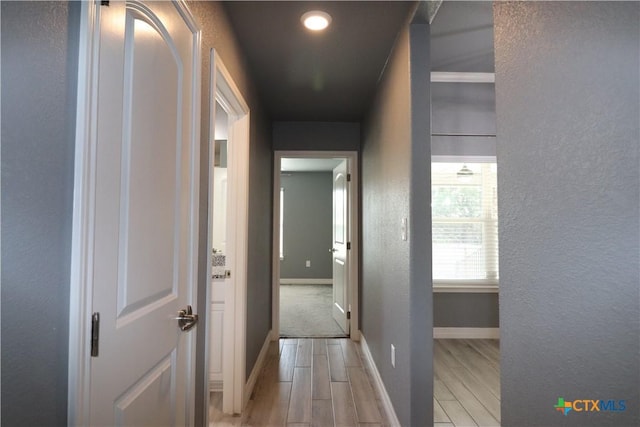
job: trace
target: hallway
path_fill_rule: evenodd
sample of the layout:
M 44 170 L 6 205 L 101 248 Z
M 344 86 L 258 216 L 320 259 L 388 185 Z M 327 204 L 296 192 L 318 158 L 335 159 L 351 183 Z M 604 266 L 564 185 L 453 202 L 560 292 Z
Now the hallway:
M 359 344 L 347 339 L 280 339 L 279 342 L 272 342 L 263 370 L 257 382 L 252 396 L 242 417 L 232 417 L 220 415 L 220 394 L 212 394 L 210 410 L 210 426 L 339 426 L 361 426 L 372 427 L 389 425 L 378 396 L 372 386 L 372 381 Z
M 300 338 L 304 337 L 323 338 L 347 337 L 332 316 L 333 296 L 332 285 L 280 285 L 280 336 L 288 338 Z
M 210 401 L 210 427 L 261 426 L 351 426 L 370 427 L 390 425 L 377 393 L 372 386 L 373 382 L 359 343 L 344 339 L 317 339 L 281 339 L 277 342 L 272 342 L 264 367 L 243 417 L 224 416 L 220 410 L 222 403 L 222 393 L 212 393 Z M 500 426 L 500 393 L 499 340 L 457 340 L 435 339 L 434 344 L 434 427 Z

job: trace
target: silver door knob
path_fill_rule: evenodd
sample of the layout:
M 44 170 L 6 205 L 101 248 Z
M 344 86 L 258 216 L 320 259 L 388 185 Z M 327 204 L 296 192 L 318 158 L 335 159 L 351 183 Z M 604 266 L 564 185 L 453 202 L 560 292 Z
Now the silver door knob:
M 198 314 L 193 314 L 191 305 L 188 305 L 186 309 L 183 309 L 178 312 L 178 317 L 176 317 L 179 326 L 182 331 L 188 331 L 196 325 L 198 321 Z
M 331 253 L 334 253 L 338 251 L 336 250 L 338 249 L 333 248 L 329 249 L 330 254 Z

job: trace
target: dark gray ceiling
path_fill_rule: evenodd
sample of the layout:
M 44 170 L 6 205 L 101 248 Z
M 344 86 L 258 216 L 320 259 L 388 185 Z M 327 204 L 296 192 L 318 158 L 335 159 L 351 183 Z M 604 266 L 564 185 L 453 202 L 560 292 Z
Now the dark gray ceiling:
M 402 24 L 407 20 L 415 3 L 403 1 L 259 1 L 255 2 L 228 1 L 225 6 L 265 105 L 273 120 L 302 121 L 359 121 L 364 117 L 375 93 L 376 85 Z M 328 29 L 321 33 L 312 33 L 301 26 L 300 17 L 304 12 L 317 9 L 322 10 L 332 15 L 332 22 Z
M 468 72 L 494 72 L 493 18 L 492 1 L 444 1 L 441 5 L 431 24 L 431 71 Z

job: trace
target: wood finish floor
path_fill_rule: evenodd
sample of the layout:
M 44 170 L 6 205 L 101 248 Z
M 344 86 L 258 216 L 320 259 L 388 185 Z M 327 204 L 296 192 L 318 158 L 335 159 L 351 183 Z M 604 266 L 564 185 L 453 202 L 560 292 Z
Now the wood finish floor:
M 220 414 L 220 394 L 212 394 L 210 413 L 210 426 L 285 426 L 289 427 L 314 426 L 324 427 L 335 426 L 372 427 L 389 425 L 377 394 L 373 388 L 366 363 L 363 359 L 359 345 L 348 339 L 282 339 L 271 344 L 263 370 L 257 382 L 252 396 L 242 417 L 231 417 Z
M 500 390 L 499 341 L 471 339 L 467 340 L 437 339 L 434 343 L 434 426 L 441 427 L 500 426 Z
M 221 393 L 212 393 L 210 411 L 210 425 L 219 427 L 236 426 L 321 426 L 350 426 L 365 427 L 388 426 L 389 422 L 384 411 L 358 344 L 346 339 L 282 339 L 272 343 L 252 396 L 242 417 L 224 416 L 221 412 Z M 450 340 L 434 339 L 434 427 L 500 426 L 500 414 L 499 340 Z

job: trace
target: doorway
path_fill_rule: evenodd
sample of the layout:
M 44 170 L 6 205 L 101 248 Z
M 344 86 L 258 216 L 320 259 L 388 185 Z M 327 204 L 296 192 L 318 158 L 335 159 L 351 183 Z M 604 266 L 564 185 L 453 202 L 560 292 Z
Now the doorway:
M 494 58 L 493 49 L 493 11 L 491 2 L 444 2 L 431 24 L 431 164 L 433 320 L 434 423 L 448 423 L 464 425 L 500 425 L 500 420 L 499 261 L 498 236 L 499 232 L 497 174 L 500 168 L 497 160 Z
M 231 277 L 227 275 L 233 262 L 232 255 L 227 252 L 227 235 L 228 184 L 228 126 L 229 116 L 219 102 L 215 101 L 214 115 L 215 119 L 215 130 L 214 139 L 210 143 L 209 149 L 213 151 L 212 180 L 212 185 L 209 196 L 211 201 L 211 226 L 210 230 L 211 272 L 210 325 L 209 382 L 209 391 L 223 393 L 223 371 L 224 325 L 226 290 L 233 287 L 233 282 Z
M 226 414 L 241 413 L 247 399 L 245 395 L 246 321 L 246 281 L 247 259 L 249 131 L 249 111 L 248 107 L 216 52 L 211 50 L 209 159 L 208 164 L 209 190 L 207 248 L 207 306 L 208 322 L 204 325 L 206 329 L 205 362 L 208 379 L 205 392 L 208 407 L 212 393 L 219 393 L 214 400 L 220 402 L 218 410 Z
M 354 337 L 358 332 L 357 311 L 358 219 L 357 206 L 357 152 L 277 152 L 275 158 L 274 181 L 273 321 L 272 326 L 274 337 Z

